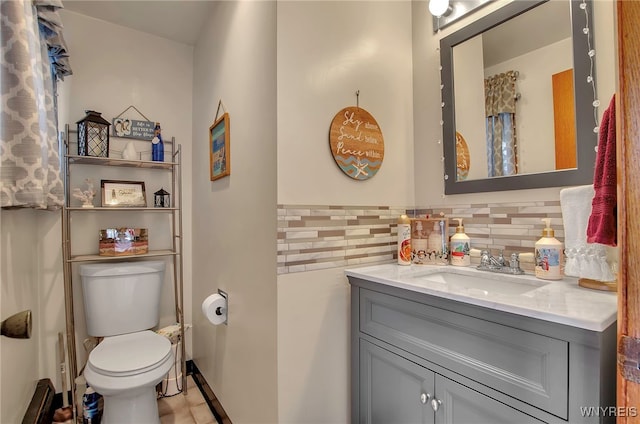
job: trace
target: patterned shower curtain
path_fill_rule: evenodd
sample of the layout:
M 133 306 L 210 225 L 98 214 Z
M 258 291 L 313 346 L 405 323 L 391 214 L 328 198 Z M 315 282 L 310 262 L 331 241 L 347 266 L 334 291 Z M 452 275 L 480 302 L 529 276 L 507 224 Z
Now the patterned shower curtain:
M 486 141 L 488 176 L 505 176 L 517 174 L 517 157 L 515 127 L 516 93 L 515 83 L 517 75 L 517 71 L 510 71 L 486 78 L 484 82 L 485 86 Z
M 56 97 L 56 82 L 71 73 L 62 32 L 62 24 L 57 11 L 63 7 L 61 0 L 1 0 L 0 5 L 0 43 L 2 56 L 0 72 L 2 107 L 0 114 L 0 207 L 26 207 L 40 209 L 56 209 L 62 206 L 64 198 L 63 184 L 60 174 Z

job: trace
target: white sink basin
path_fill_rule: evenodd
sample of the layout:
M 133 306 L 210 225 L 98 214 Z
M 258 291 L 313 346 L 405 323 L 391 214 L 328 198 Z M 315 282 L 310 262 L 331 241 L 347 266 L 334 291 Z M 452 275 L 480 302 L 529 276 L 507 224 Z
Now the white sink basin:
M 454 272 L 443 271 L 434 273 L 420 275 L 415 277 L 418 280 L 425 280 L 425 283 L 436 283 L 444 285 L 451 291 L 470 294 L 477 296 L 486 296 L 499 294 L 506 295 L 520 295 L 537 289 L 550 283 L 547 282 L 539 282 L 516 276 L 505 274 L 495 274 L 487 273 L 486 277 L 477 275 L 470 275 Z

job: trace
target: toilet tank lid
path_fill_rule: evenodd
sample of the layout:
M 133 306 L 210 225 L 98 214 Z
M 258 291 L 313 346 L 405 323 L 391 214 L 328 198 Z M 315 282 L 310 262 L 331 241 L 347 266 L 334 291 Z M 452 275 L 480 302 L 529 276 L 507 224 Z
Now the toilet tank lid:
M 97 276 L 132 275 L 150 273 L 154 273 L 165 270 L 165 262 L 161 261 L 140 261 L 138 262 L 122 262 L 110 263 L 82 264 L 79 268 L 79 272 L 81 276 Z

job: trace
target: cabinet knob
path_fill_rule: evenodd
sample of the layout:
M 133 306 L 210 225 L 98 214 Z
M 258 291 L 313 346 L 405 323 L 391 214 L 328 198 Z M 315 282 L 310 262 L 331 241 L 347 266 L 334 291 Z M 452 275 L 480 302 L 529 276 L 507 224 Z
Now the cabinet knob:
M 437 412 L 441 404 L 442 404 L 441 400 L 435 398 L 431 400 L 431 406 L 435 413 L 436 412 Z
M 426 404 L 431 398 L 431 394 L 427 393 L 422 393 L 420 397 L 420 399 L 422 404 Z

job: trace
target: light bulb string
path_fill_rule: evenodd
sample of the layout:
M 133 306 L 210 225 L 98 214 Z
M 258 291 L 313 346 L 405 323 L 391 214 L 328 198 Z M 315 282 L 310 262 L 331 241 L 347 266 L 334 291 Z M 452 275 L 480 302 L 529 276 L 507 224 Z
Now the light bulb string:
M 579 7 L 584 11 L 585 17 L 585 25 L 583 29 L 583 32 L 586 37 L 587 45 L 587 52 L 590 62 L 590 67 L 589 74 L 586 81 L 591 85 L 593 97 L 593 104 L 592 102 L 593 109 L 594 123 L 595 125 L 593 130 L 595 134 L 599 132 L 598 111 L 598 107 L 600 106 L 600 102 L 597 98 L 597 94 L 595 78 L 593 76 L 595 63 L 594 59 L 595 55 L 595 49 L 592 49 L 589 13 L 586 1 L 583 0 Z M 595 148 L 597 152 L 597 144 Z
M 442 111 L 445 105 L 443 97 L 443 93 L 444 85 L 442 81 L 442 71 L 443 67 L 440 61 L 439 64 L 440 86 L 440 94 L 441 118 L 439 123 L 440 125 L 440 137 L 436 142 L 440 149 L 441 158 L 440 158 L 442 169 L 443 180 L 441 198 L 444 199 L 445 197 L 445 184 L 449 177 L 446 172 L 445 165 L 444 160 L 445 162 L 444 151 L 443 152 L 444 146 L 442 142 L 442 138 L 444 137 L 443 129 L 444 121 L 442 117 Z M 439 55 L 440 50 L 437 46 L 436 51 Z

